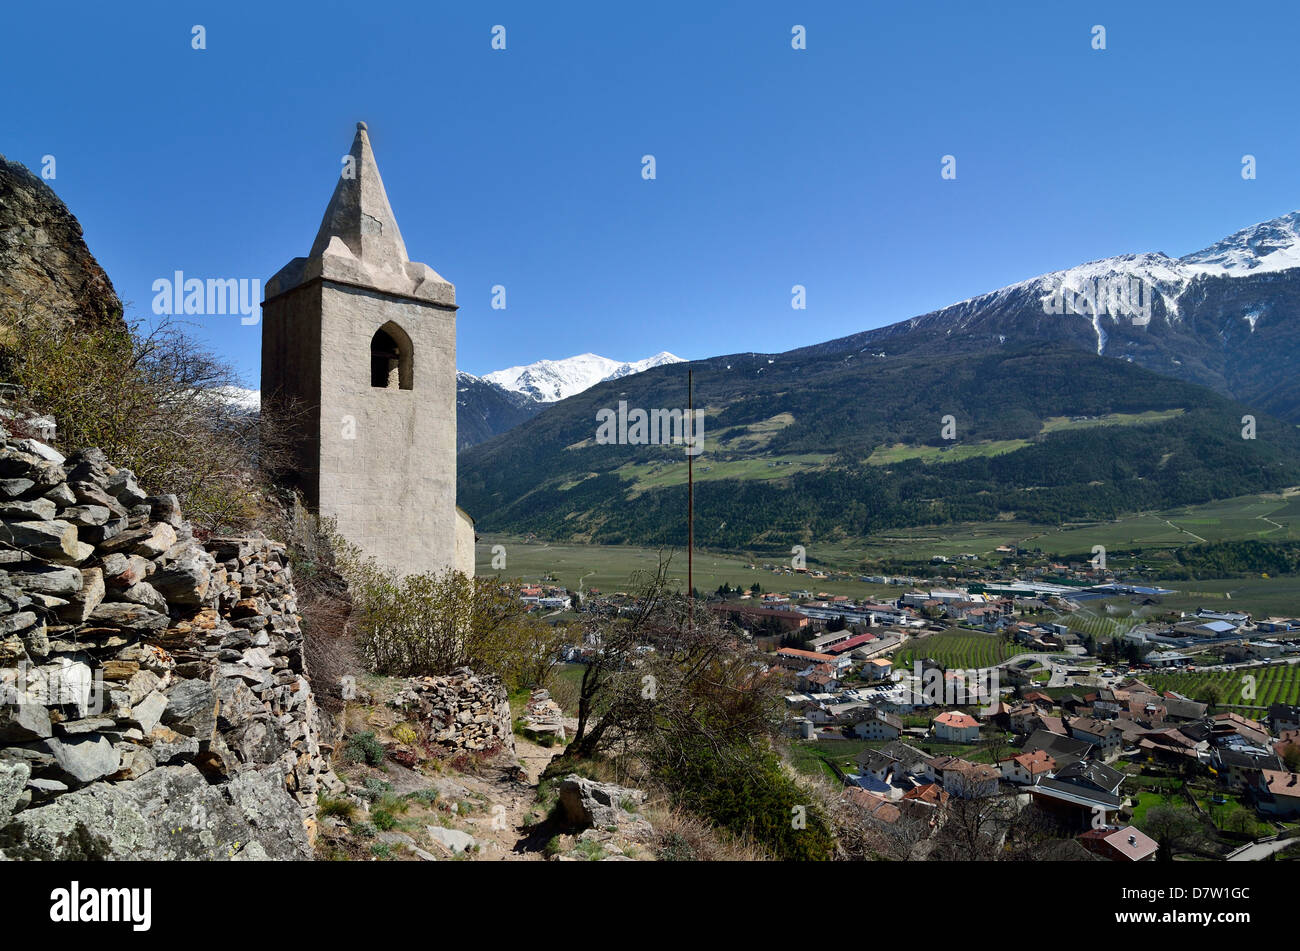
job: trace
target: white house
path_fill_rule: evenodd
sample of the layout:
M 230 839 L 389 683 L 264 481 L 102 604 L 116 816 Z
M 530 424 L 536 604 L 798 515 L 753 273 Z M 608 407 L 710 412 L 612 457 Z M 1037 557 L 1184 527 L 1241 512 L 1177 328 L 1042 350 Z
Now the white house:
M 933 721 L 936 738 L 945 742 L 968 743 L 978 742 L 979 737 L 979 722 L 969 715 L 955 711 L 947 711 L 935 717 Z

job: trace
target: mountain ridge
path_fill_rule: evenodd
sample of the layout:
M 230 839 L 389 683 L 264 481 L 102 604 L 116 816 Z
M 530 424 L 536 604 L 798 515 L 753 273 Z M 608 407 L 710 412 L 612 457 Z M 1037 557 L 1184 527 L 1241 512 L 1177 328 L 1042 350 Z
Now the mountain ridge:
M 618 378 L 670 363 L 682 362 L 682 359 L 666 351 L 662 351 L 652 356 L 638 361 L 618 361 L 589 352 L 558 360 L 542 359 L 526 365 L 512 367 L 485 374 L 480 378 L 510 391 L 527 395 L 535 401 L 544 403 L 553 402 L 572 396 L 600 382 Z
M 694 361 L 697 406 L 706 407 L 706 452 L 696 460 L 698 513 L 714 522 L 713 543 L 744 546 L 768 539 L 797 540 L 812 532 L 851 534 L 913 524 L 940 524 L 966 517 L 1102 518 L 1141 507 L 1206 500 L 1295 483 L 1300 476 L 1300 439 L 1291 423 L 1300 412 L 1300 389 L 1289 370 L 1300 355 L 1300 266 L 1300 212 L 1246 228 L 1180 260 L 1156 252 L 1120 255 L 1033 278 L 895 324 L 776 354 L 742 353 Z M 684 406 L 685 372 L 667 365 L 596 386 L 551 405 L 545 414 L 462 455 L 459 484 L 464 503 L 486 513 L 481 528 L 598 541 L 679 542 L 678 484 L 684 477 L 664 446 L 597 445 L 593 435 L 597 411 L 620 404 L 647 409 Z M 1094 290 L 1083 302 L 1097 310 L 1096 282 L 1146 281 L 1147 314 L 1090 313 L 1065 294 Z M 1078 415 L 1107 423 L 1103 433 L 1069 431 Z M 1259 440 L 1240 438 L 1245 415 L 1258 415 Z M 945 445 L 938 420 L 950 417 L 961 437 Z

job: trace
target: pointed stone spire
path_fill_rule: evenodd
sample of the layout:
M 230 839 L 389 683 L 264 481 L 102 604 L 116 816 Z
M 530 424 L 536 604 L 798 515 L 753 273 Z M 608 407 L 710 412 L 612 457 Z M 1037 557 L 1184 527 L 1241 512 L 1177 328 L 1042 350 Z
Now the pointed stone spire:
M 351 161 L 343 166 L 338 183 L 328 206 L 309 256 L 314 257 L 325 253 L 333 239 L 338 238 L 355 257 L 369 265 L 398 271 L 409 260 L 404 242 L 389 203 L 368 136 L 366 122 L 358 122 L 356 134 L 350 152 Z
M 293 259 L 266 283 L 265 299 L 269 301 L 313 280 L 325 280 L 423 300 L 447 307 L 455 308 L 455 287 L 426 264 L 411 261 L 391 208 L 369 140 L 366 124 L 359 121 L 350 153 L 351 160 L 343 168 L 309 255 Z

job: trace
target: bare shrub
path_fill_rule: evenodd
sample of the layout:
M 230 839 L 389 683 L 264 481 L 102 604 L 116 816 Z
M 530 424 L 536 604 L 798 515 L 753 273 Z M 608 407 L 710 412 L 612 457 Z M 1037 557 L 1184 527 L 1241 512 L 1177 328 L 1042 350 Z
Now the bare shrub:
M 257 472 L 259 437 L 257 416 L 238 406 L 229 396 L 237 381 L 231 367 L 169 319 L 147 328 L 138 322 L 82 325 L 37 312 L 4 314 L 0 369 L 23 389 L 29 406 L 56 418 L 59 445 L 69 450 L 98 446 L 117 464 L 131 469 L 142 484 L 155 491 L 176 493 L 187 516 L 199 527 L 219 532 L 244 529 L 262 515 Z

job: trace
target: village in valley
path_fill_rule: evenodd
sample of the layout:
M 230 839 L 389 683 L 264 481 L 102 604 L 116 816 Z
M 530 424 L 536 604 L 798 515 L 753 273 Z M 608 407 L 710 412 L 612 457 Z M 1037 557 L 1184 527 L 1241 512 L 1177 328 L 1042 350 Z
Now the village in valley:
M 975 557 L 934 557 L 931 576 L 863 575 L 770 562 L 748 566 L 762 581 L 696 596 L 764 659 L 765 673 L 785 683 L 785 734 L 790 765 L 809 778 L 839 788 L 841 804 L 861 811 L 863 835 L 874 853 L 900 859 L 988 858 L 1012 851 L 1030 829 L 1048 858 L 1131 862 L 1179 859 L 1261 860 L 1295 846 L 1300 826 L 1300 617 L 1256 617 L 1244 603 L 1225 609 L 1166 610 L 1164 600 L 1177 592 L 1144 580 L 1139 584 L 1089 563 L 1053 562 L 1014 575 L 977 566 Z M 614 615 L 635 609 L 632 594 L 568 590 L 551 579 L 515 589 L 532 610 L 553 619 L 584 613 Z M 1104 617 L 1119 603 L 1137 620 L 1098 637 L 1095 608 Z M 602 645 L 590 640 L 567 647 L 563 660 L 579 666 L 599 657 Z M 816 589 L 850 581 L 873 585 L 875 596 L 855 597 Z M 963 848 L 955 853 L 938 833 L 948 821 L 961 824 Z M 995 554 L 1024 559 L 1029 553 L 1012 546 Z

